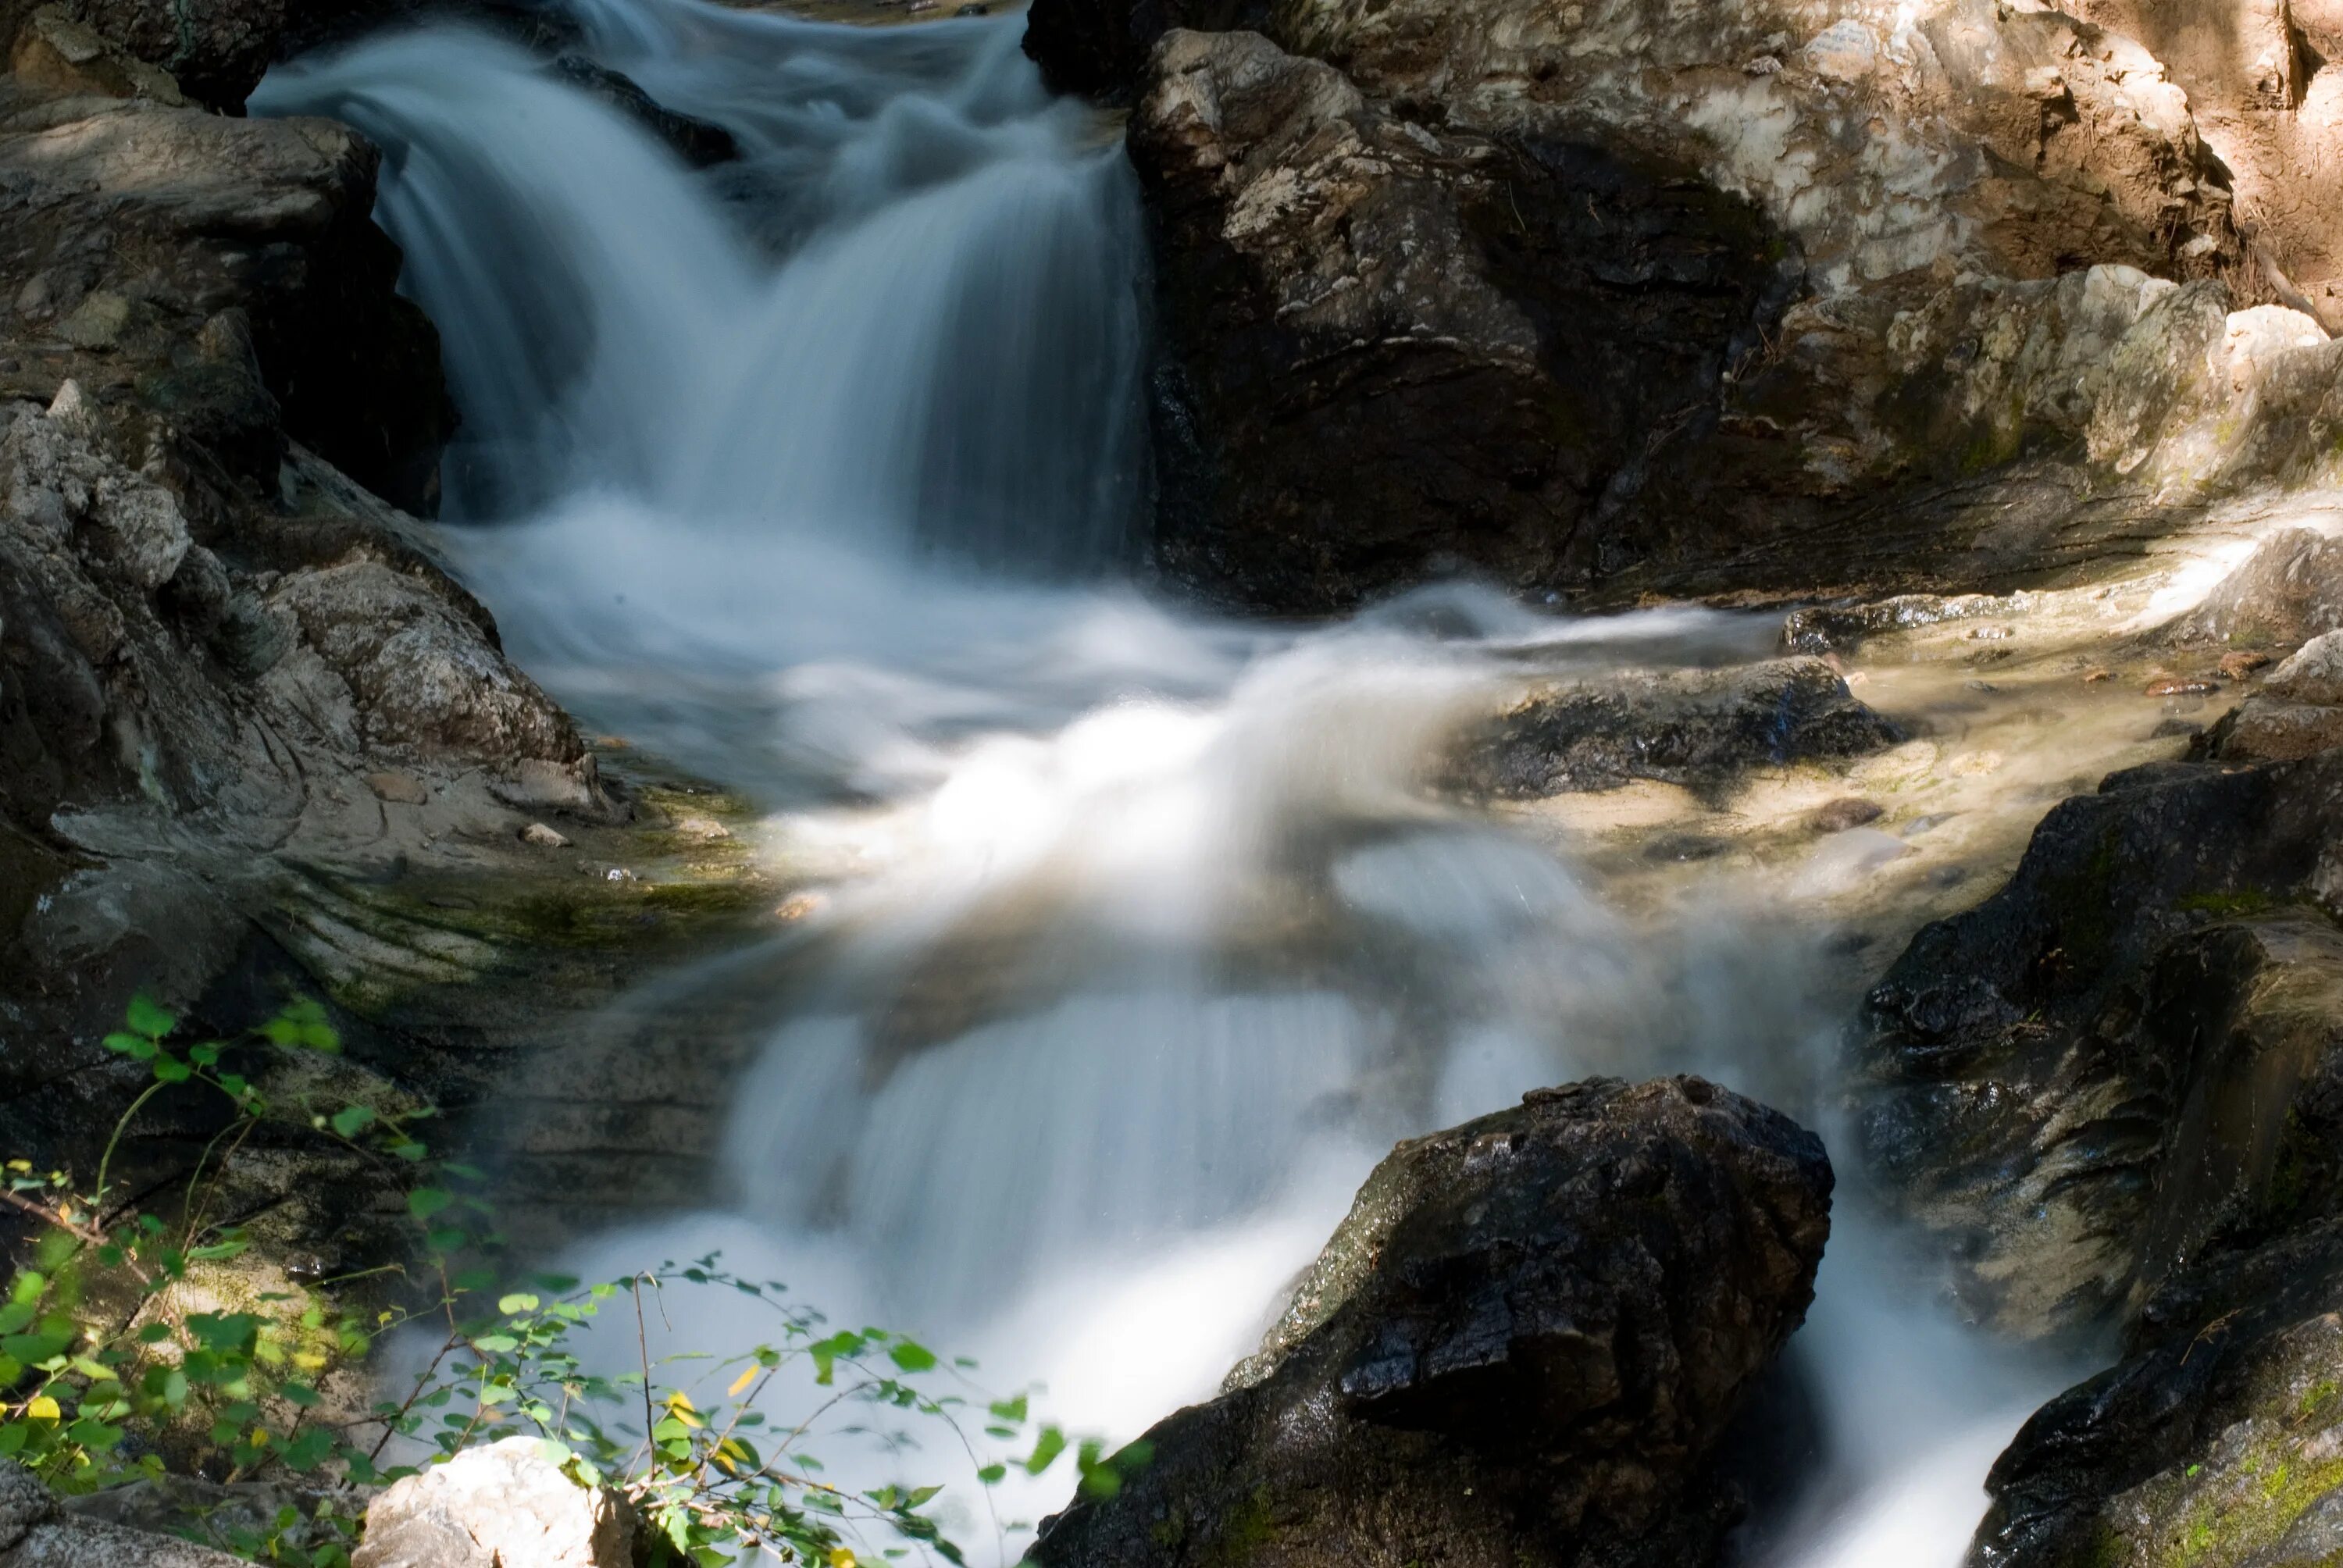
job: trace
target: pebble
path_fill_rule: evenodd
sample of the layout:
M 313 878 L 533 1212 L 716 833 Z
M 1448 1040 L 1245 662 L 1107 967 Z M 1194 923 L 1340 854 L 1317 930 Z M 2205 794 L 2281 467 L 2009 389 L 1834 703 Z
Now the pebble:
M 687 817 L 674 824 L 674 831 L 685 838 L 701 841 L 713 841 L 731 838 L 730 830 L 720 823 L 706 817 Z
M 2084 672 L 2082 678 L 2085 683 L 2091 684 L 2104 682 L 2113 678 L 2112 671 L 2101 667 L 2093 667 Z
M 2006 626 L 1984 625 L 1970 628 L 1965 635 L 1970 640 L 1988 641 L 2007 639 L 2014 635 L 2013 629 Z
M 827 905 L 828 900 L 820 892 L 805 891 L 794 894 L 781 903 L 774 911 L 776 917 L 781 920 L 792 922 L 803 920 L 820 911 Z
M 544 823 L 535 822 L 523 829 L 519 835 L 521 841 L 538 847 L 558 849 L 569 847 L 570 839 Z
M 2209 694 L 2218 691 L 2220 684 L 2213 678 L 2202 676 L 2184 677 L 2163 677 L 2150 681 L 2145 689 L 2145 694 L 2153 697 L 2165 697 Z
M 428 799 L 427 789 L 421 780 L 408 774 L 390 771 L 380 771 L 366 774 L 366 782 L 377 796 L 385 802 L 421 805 Z
M 2234 651 L 2223 655 L 2217 663 L 2220 672 L 2231 680 L 2240 680 L 2252 672 L 2267 666 L 2272 662 L 2271 655 L 2257 651 Z
M 1826 802 L 1814 812 L 1810 819 L 1814 827 L 1825 833 L 1840 832 L 1875 821 L 1883 815 L 1883 809 L 1875 802 L 1857 797 L 1846 797 Z

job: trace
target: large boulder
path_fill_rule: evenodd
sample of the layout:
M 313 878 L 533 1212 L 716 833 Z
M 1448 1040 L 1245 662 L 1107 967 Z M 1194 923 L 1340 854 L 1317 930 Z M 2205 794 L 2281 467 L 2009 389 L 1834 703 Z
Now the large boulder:
M 13 79 L 0 83 L 0 178 L 15 241 L 0 262 L 0 297 L 11 301 L 0 393 L 47 402 L 69 378 L 82 387 L 114 452 L 137 466 L 157 452 L 175 460 L 188 486 L 272 498 L 287 435 L 312 447 L 394 504 L 426 511 L 435 503 L 438 449 L 452 424 L 432 325 L 396 287 L 401 257 L 370 217 L 379 157 L 361 136 L 333 121 L 238 119 L 146 100 L 35 94 Z
M 2343 993 L 2343 946 L 2327 912 L 2343 894 L 2343 755 L 2257 769 L 2167 763 L 2121 775 L 2050 811 L 2009 883 L 1976 910 L 1923 930 L 1867 999 L 1858 1039 L 1864 1149 L 1912 1217 L 1952 1241 L 1968 1309 L 2007 1332 L 2056 1336 L 2127 1316 L 2210 1238 L 2275 1203 L 2320 1205 L 2329 1199 L 2328 1082 L 2343 1083 L 2333 1004 Z
M 1303 611 L 1335 608 L 1417 577 L 1439 562 L 1474 566 L 1522 585 L 1559 581 L 1594 563 L 1602 512 L 1634 487 L 1654 432 L 1697 417 L 1729 360 L 1753 349 L 1786 294 L 1782 236 L 1750 206 L 1656 160 L 1615 158 L 1584 144 L 1506 139 L 1420 121 L 1368 98 L 1329 65 L 1288 55 L 1257 35 L 1171 33 L 1151 55 L 1128 142 L 1157 219 L 1163 364 L 1156 377 L 1160 558 L 1182 578 L 1247 602 Z
M 1827 1231 L 1831 1174 L 1820 1141 L 1775 1113 L 1695 1078 L 1629 1085 L 1608 1080 L 1531 1093 L 1521 1106 L 1397 1148 L 1377 1169 L 1256 1355 L 1236 1368 L 1219 1399 L 1173 1414 L 1118 1465 L 1124 1485 L 1111 1499 L 1081 1501 L 1044 1525 L 1031 1558 L 1046 1568 L 1154 1564 L 1466 1565 L 1682 1563 L 1705 1561 L 1736 1512 L 1734 1497 L 1704 1467 L 1721 1433 L 1806 1309 Z
M 2036 278 L 2100 261 L 2210 276 L 2240 262 L 2226 180 L 2161 64 L 2135 40 L 2054 10 L 2004 7 L 1970 0 L 1917 14 L 1875 0 L 1712 0 L 1694 5 L 1612 0 L 1560 10 L 1529 0 L 1051 0 L 1032 11 L 1025 46 L 1056 82 L 1090 90 L 1147 89 L 1149 48 L 1169 29 L 1256 29 L 1286 49 L 1330 62 L 1372 95 L 1412 106 L 1444 127 L 1594 142 L 1620 155 L 1654 157 L 1754 202 L 1800 246 L 1828 293 L 1955 258 L 1983 273 Z

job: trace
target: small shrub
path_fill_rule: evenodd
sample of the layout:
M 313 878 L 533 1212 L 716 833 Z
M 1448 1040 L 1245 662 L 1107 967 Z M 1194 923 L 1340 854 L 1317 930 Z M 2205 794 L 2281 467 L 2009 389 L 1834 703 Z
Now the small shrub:
M 844 1568 L 858 1550 L 964 1561 L 930 1511 L 940 1486 L 847 1488 L 825 1481 L 816 1423 L 837 1414 L 934 1428 L 975 1460 L 966 1422 L 1017 1452 L 977 1467 L 988 1487 L 1016 1468 L 1040 1475 L 1071 1450 L 1085 1493 L 1110 1495 L 1147 1452 L 1140 1443 L 1113 1455 L 1031 1421 L 1027 1398 L 988 1399 L 966 1379 L 973 1362 L 946 1362 L 917 1341 L 877 1328 L 834 1330 L 772 1282 L 729 1273 L 715 1255 L 603 1282 L 506 1276 L 477 1170 L 433 1157 L 415 1128 L 428 1113 L 371 1104 L 284 1105 L 228 1067 L 230 1042 L 176 1043 L 176 1020 L 142 998 L 106 1045 L 150 1068 L 151 1081 L 116 1125 L 86 1191 L 64 1173 L 10 1161 L 4 1197 L 46 1227 L 0 1306 L 0 1450 L 63 1491 L 85 1490 L 164 1468 L 160 1452 L 177 1446 L 231 1481 L 265 1473 L 384 1483 L 476 1444 L 529 1434 L 576 1480 L 624 1491 L 652 1532 L 654 1563 L 721 1564 L 751 1556 Z M 238 1226 L 205 1218 L 215 1158 L 268 1120 L 293 1122 L 377 1161 L 401 1179 L 417 1265 L 406 1270 L 410 1304 L 362 1320 L 311 1293 L 260 1293 L 246 1310 L 197 1309 L 190 1271 L 235 1259 L 250 1244 Z M 200 1161 L 177 1218 L 115 1210 L 110 1169 L 126 1130 L 156 1093 L 189 1083 L 224 1096 L 231 1119 Z M 765 1342 L 729 1354 L 649 1355 L 647 1315 L 671 1288 L 726 1290 L 769 1311 L 772 1328 Z M 233 1532 L 225 1544 L 253 1561 L 344 1568 L 357 1525 L 327 1503 L 312 1517 L 285 1509 L 266 1530 Z M 320 1380 L 394 1334 L 427 1337 L 424 1370 L 364 1412 L 334 1410 Z M 241 1044 L 279 1052 L 338 1052 L 340 1041 L 320 1006 L 291 1004 Z M 809 1377 L 816 1407 L 793 1425 L 768 1415 L 759 1399 L 791 1368 Z M 582 1352 L 596 1325 L 624 1330 L 639 1352 L 631 1371 L 597 1371 Z

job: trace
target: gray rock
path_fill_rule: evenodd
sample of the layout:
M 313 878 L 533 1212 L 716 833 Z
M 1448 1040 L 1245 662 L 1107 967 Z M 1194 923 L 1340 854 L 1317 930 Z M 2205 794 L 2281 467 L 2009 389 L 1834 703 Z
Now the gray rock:
M 2264 678 L 2261 689 L 2268 695 L 2293 702 L 2331 707 L 2343 705 L 2343 632 L 2325 632 L 2307 642 Z
M 1236 1369 L 1219 1399 L 1175 1414 L 1147 1433 L 1150 1455 L 1121 1460 L 1122 1490 L 1108 1500 L 1083 1500 L 1044 1524 L 1031 1558 L 1044 1568 L 1224 1563 L 1373 1565 L 1657 1564 L 1703 1561 L 1733 1515 L 1735 1501 L 1703 1474 L 1703 1459 L 1805 1309 L 1827 1228 L 1831 1176 L 1819 1141 L 1775 1113 L 1694 1078 L 1630 1086 L 1605 1080 L 1530 1094 L 1522 1107 L 1401 1145 L 1381 1164 L 1255 1356 Z
M 169 1535 L 123 1527 L 64 1512 L 37 1479 L 13 1461 L 0 1457 L 0 1568 L 235 1568 L 242 1560 Z
M 169 73 L 189 95 L 217 109 L 237 110 L 273 58 L 285 20 L 287 0 L 208 0 L 195 8 L 168 0 L 75 0 L 84 20 L 141 59 Z

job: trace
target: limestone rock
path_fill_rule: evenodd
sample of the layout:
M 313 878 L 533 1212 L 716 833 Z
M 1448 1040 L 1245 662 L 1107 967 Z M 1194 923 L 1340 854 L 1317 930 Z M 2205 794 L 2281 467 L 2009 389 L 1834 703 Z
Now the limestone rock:
M 517 1437 L 467 1452 L 393 1485 L 372 1503 L 352 1568 L 626 1568 L 632 1561 L 634 1522 L 621 1496 L 608 1489 L 588 1490 L 573 1482 L 542 1456 L 538 1441 Z
M 1522 1106 L 1398 1147 L 1378 1168 L 1256 1355 L 1235 1370 L 1220 1398 L 1173 1415 L 1146 1434 L 1152 1458 L 1130 1464 L 1115 1498 L 1081 1501 L 1044 1525 L 1031 1559 L 1045 1568 L 1225 1563 L 1362 1565 L 1652 1564 L 1699 1561 L 1731 1519 L 1732 1500 L 1702 1481 L 1703 1458 L 1805 1309 L 1827 1228 L 1831 1175 L 1819 1141 L 1778 1115 L 1695 1078 L 1629 1085 L 1604 1080 L 1529 1095 Z

